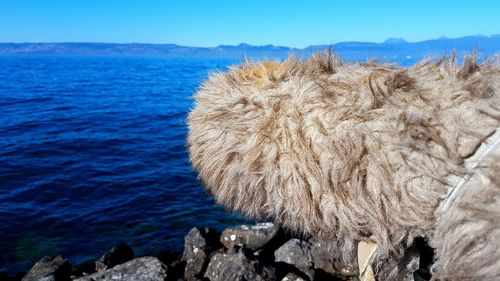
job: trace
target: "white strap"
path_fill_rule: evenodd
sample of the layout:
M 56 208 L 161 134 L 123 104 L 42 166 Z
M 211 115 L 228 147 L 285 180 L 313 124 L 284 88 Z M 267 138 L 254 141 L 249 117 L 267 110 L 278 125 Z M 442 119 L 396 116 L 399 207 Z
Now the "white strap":
M 500 129 L 497 129 L 495 133 L 493 134 L 483 142 L 474 156 L 467 160 L 466 167 L 471 172 L 462 177 L 454 187 L 449 190 L 445 198 L 441 204 L 441 211 L 446 211 L 453 203 L 460 192 L 466 184 L 471 178 L 475 169 L 479 167 L 479 165 L 486 156 L 497 149 L 500 143 Z

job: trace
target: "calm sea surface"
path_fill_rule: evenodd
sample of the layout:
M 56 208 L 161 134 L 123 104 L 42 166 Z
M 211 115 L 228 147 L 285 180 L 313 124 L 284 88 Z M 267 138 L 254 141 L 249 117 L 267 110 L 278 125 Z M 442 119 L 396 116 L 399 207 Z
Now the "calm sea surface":
M 121 240 L 131 245 L 138 255 L 182 250 L 183 235 L 193 226 L 211 226 L 219 229 L 242 222 L 242 218 L 236 214 L 229 214 L 215 204 L 200 185 L 189 164 L 186 148 L 186 116 L 193 104 L 191 96 L 201 82 L 211 71 L 222 70 L 240 61 L 233 59 L 181 59 L 132 57 L 0 56 L 0 271 L 14 272 L 28 269 L 36 260 L 44 255 L 60 253 L 75 264 L 95 257 Z

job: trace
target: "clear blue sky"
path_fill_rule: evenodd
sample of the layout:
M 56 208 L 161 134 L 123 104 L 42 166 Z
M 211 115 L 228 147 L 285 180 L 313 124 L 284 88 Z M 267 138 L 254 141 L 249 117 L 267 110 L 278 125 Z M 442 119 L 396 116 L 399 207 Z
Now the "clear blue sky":
M 440 0 L 348 1 L 310 1 L 218 0 L 31 0 L 0 0 L 0 42 L 115 42 L 172 43 L 194 46 L 216 46 L 220 44 L 238 44 L 242 42 L 257 45 L 272 44 L 299 47 L 315 44 L 326 44 L 347 41 L 370 41 L 379 42 L 391 37 L 402 37 L 409 41 L 418 41 L 442 36 L 453 37 L 481 34 L 500 34 L 500 1 L 492 0 Z

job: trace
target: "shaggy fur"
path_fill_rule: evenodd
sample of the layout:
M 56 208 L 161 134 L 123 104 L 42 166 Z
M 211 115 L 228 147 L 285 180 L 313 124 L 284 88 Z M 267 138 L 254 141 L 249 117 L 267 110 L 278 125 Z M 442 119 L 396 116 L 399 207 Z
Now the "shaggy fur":
M 435 210 L 454 183 L 448 179 L 468 173 L 463 162 L 474 153 L 481 142 L 500 126 L 500 70 L 497 63 L 476 64 L 474 56 L 467 58 L 463 66 L 457 65 L 454 58 L 445 58 L 437 62 L 423 61 L 407 69 L 372 62 L 348 64 L 330 54 L 320 53 L 305 61 L 291 58 L 282 63 L 271 61 L 248 63 L 233 67 L 226 73 L 213 73 L 195 95 L 196 105 L 188 117 L 189 133 L 188 139 L 190 158 L 200 177 L 219 203 L 254 218 L 272 218 L 279 224 L 337 244 L 347 260 L 354 253 L 358 242 L 372 237 L 379 245 L 376 262 L 380 264 L 385 258 L 399 258 L 416 236 L 432 236 L 437 221 Z
M 475 172 L 464 190 L 460 194 L 455 204 L 439 218 L 432 244 L 436 249 L 437 260 L 434 266 L 434 280 L 497 280 L 500 276 L 500 166 L 500 149 L 495 149 L 495 153 L 480 163 L 479 171 Z

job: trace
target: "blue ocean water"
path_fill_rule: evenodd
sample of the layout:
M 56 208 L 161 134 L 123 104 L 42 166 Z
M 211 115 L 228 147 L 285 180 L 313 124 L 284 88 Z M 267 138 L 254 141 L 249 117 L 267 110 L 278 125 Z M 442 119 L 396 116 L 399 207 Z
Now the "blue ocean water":
M 133 247 L 137 255 L 154 254 L 182 249 L 183 237 L 192 226 L 210 226 L 218 228 L 239 223 L 243 220 L 238 214 L 229 214 L 215 204 L 200 185 L 190 166 L 186 150 L 186 116 L 193 103 L 190 97 L 210 71 L 225 70 L 228 65 L 239 63 L 237 59 L 185 59 L 140 57 L 4 56 L 0 56 L 0 271 L 14 272 L 27 270 L 35 261 L 44 255 L 60 253 L 76 264 L 95 257 L 122 240 Z

